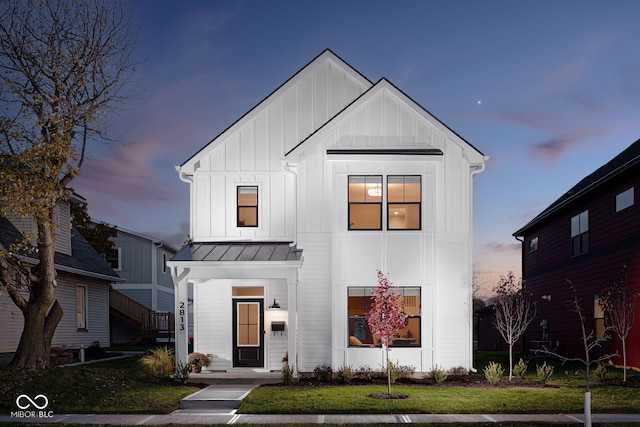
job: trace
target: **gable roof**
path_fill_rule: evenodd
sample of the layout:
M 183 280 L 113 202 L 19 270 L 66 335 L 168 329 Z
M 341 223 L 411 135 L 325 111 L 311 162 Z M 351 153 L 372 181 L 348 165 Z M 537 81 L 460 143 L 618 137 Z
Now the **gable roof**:
M 512 235 L 514 236 L 521 236 L 528 230 L 556 212 L 617 176 L 640 163 L 640 138 L 611 160 L 589 175 L 584 178 L 527 224 Z
M 383 77 L 379 81 L 342 110 L 314 132 L 285 154 L 286 157 L 295 156 L 308 141 L 320 139 L 329 129 L 338 124 L 342 119 L 356 110 L 371 99 L 377 94 L 386 90 L 402 100 L 413 108 L 412 109 L 423 117 L 442 132 L 460 141 L 465 144 L 484 159 L 484 154 L 478 149 L 410 97 L 387 79 Z M 424 147 L 424 145 L 413 145 L 409 147 L 400 147 L 406 149 L 413 149 L 419 147 Z M 379 147 L 367 147 L 368 150 L 384 149 L 388 146 L 381 146 Z
M 318 55 L 273 91 L 257 104 L 237 120 L 210 141 L 202 148 L 179 166 L 175 169 L 179 170 L 191 163 L 195 163 L 197 160 L 205 155 L 215 147 L 215 142 L 224 138 L 224 136 L 232 133 L 236 130 L 240 128 L 271 102 L 279 97 L 298 81 L 305 73 L 305 72 L 326 61 L 330 61 L 338 65 L 343 69 L 347 71 L 351 77 L 357 80 L 363 85 L 369 87 L 373 84 L 370 80 L 329 49 L 326 49 Z
M 77 230 L 71 229 L 71 238 L 72 256 L 56 252 L 54 258 L 56 270 L 77 274 L 113 282 L 118 282 L 123 281 L 104 259 L 88 242 Z M 24 237 L 6 217 L 0 217 L 0 242 L 6 247 L 22 239 Z M 30 254 L 25 254 L 26 258 L 34 263 L 38 261 Z

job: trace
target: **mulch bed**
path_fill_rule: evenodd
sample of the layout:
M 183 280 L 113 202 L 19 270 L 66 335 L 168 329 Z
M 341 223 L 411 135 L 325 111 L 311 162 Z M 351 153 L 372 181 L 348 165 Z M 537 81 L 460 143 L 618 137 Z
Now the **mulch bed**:
M 459 386 L 483 388 L 486 387 L 554 387 L 549 385 L 544 385 L 533 379 L 512 378 L 512 380 L 504 379 L 494 385 L 490 384 L 484 377 L 472 375 L 449 375 L 444 382 L 438 384 L 432 378 L 401 378 L 397 379 L 394 385 L 417 385 L 442 387 L 451 386 Z M 330 381 L 321 381 L 312 377 L 303 377 L 298 379 L 295 385 L 308 387 L 336 385 L 343 385 L 338 380 Z M 348 385 L 387 385 L 387 377 L 377 376 L 369 379 L 364 379 L 354 378 Z

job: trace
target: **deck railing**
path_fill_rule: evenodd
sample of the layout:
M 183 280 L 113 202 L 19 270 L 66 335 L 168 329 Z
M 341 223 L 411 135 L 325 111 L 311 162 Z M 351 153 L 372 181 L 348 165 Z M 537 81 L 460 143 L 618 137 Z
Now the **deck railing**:
M 165 312 L 156 312 L 118 291 L 114 289 L 110 289 L 110 308 L 133 321 L 137 324 L 143 334 L 163 332 L 173 332 L 174 328 L 174 314 Z

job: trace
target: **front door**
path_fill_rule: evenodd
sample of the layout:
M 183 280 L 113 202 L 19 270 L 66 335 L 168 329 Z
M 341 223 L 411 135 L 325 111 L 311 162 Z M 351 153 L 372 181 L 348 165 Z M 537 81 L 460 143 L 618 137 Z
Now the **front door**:
M 233 299 L 233 367 L 264 367 L 264 329 L 263 300 L 255 299 Z

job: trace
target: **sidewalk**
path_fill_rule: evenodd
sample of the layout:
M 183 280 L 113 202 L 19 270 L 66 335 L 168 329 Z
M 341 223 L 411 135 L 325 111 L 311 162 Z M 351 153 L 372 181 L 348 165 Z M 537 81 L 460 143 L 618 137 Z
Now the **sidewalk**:
M 476 423 L 534 422 L 559 423 L 566 425 L 574 425 L 583 424 L 584 414 L 421 414 L 392 415 L 386 414 L 341 415 L 331 414 L 287 415 L 239 414 L 212 410 L 179 410 L 169 414 L 158 415 L 136 414 L 55 414 L 48 418 L 17 418 L 6 415 L 0 416 L 0 424 L 15 424 L 23 422 L 56 423 L 66 423 L 86 425 L 96 424 L 131 425 L 152 425 L 172 423 L 179 424 L 273 424 L 280 425 L 290 423 L 313 424 L 351 424 L 374 423 L 402 424 L 421 423 L 449 423 L 453 424 Z M 594 414 L 591 419 L 595 423 L 640 423 L 640 414 Z
M 530 422 L 553 423 L 568 425 L 584 424 L 584 414 L 353 414 L 309 414 L 305 415 L 287 414 L 237 414 L 236 410 L 240 405 L 244 397 L 254 388 L 260 385 L 281 382 L 280 373 L 262 372 L 247 370 L 246 372 L 193 374 L 190 382 L 210 385 L 182 399 L 181 409 L 168 414 L 56 414 L 51 411 L 34 411 L 34 416 L 22 416 L 0 415 L 0 424 L 37 423 L 64 423 L 86 425 L 96 424 L 131 425 L 183 424 L 274 424 L 278 425 L 291 423 L 308 424 L 353 424 L 374 423 L 378 424 L 445 423 L 457 424 L 521 422 Z M 592 414 L 592 423 L 640 423 L 640 414 Z

